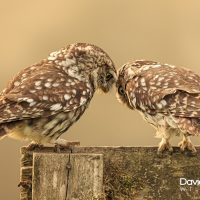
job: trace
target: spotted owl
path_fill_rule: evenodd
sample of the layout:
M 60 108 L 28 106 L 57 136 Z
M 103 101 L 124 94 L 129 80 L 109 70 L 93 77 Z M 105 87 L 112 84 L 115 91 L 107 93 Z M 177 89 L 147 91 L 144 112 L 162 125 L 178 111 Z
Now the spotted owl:
M 57 51 L 50 54 L 47 59 L 44 59 L 40 62 L 26 68 L 19 73 L 14 78 L 3 91 L 0 96 L 0 137 L 9 136 L 18 139 L 23 139 L 32 141 L 38 144 L 57 144 L 64 145 L 67 141 L 59 138 L 63 133 L 67 131 L 70 126 L 79 119 L 87 108 L 96 90 L 99 89 L 106 93 L 111 89 L 117 78 L 116 74 L 116 70 L 113 63 L 108 54 L 98 47 L 97 46 L 84 43 L 75 43 L 67 46 Z
M 170 138 L 174 135 L 182 135 L 183 139 L 179 144 L 181 151 L 187 150 L 192 153 L 196 153 L 196 150 L 189 137 L 189 136 L 200 135 L 200 76 L 187 69 L 166 64 L 162 64 L 153 61 L 137 60 L 136 61 L 130 62 L 122 66 L 118 73 L 118 78 L 116 85 L 118 89 L 117 96 L 120 102 L 125 103 L 130 109 L 137 110 L 147 122 L 151 124 L 157 131 L 156 136 L 161 139 L 158 149 L 158 153 L 161 153 L 165 150 L 174 151 L 170 143 Z

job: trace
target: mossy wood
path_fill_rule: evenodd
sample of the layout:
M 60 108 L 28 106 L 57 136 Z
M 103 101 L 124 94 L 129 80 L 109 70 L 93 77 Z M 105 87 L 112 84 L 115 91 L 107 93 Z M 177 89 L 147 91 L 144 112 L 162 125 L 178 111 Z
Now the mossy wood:
M 21 187 L 21 200 L 51 199 L 60 200 L 64 195 L 67 200 L 92 200 L 96 199 L 117 200 L 178 200 L 199 199 L 200 195 L 200 185 L 184 185 L 180 186 L 180 178 L 195 180 L 200 179 L 200 148 L 197 146 L 197 155 L 192 157 L 186 155 L 180 152 L 178 148 L 174 148 L 173 155 L 165 154 L 161 157 L 156 154 L 157 147 L 75 147 L 71 149 L 64 149 L 59 153 L 54 153 L 54 148 L 45 147 L 28 152 L 26 148 L 22 148 L 21 171 L 21 179 L 23 187 Z M 44 185 L 44 180 L 49 181 Z M 42 194 L 44 196 L 37 196 Z

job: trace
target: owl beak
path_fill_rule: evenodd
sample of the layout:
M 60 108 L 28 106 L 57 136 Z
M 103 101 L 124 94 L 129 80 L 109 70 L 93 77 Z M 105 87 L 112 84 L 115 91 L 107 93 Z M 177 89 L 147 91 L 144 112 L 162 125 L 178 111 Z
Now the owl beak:
M 104 93 L 108 93 L 111 89 L 115 82 L 115 80 L 113 79 L 109 81 L 107 81 L 109 82 L 105 81 L 101 84 L 100 88 Z
M 109 73 L 112 75 L 112 76 L 108 78 L 107 78 L 104 76 L 100 76 L 99 79 L 98 84 L 99 82 L 99 87 L 104 93 L 108 93 L 111 89 L 114 83 L 115 84 L 117 80 L 116 72 L 115 74 L 113 71 Z
M 107 84 L 103 84 L 101 87 L 101 89 L 104 93 L 108 93 L 110 89 L 110 88 Z

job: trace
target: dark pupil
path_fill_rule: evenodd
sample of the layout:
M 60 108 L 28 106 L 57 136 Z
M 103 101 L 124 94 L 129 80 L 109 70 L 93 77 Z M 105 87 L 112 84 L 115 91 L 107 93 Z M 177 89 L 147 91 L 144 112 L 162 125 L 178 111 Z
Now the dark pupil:
M 124 95 L 125 93 L 124 89 L 120 86 L 118 89 L 119 94 Z
M 106 77 L 107 82 L 108 81 L 113 78 L 112 74 L 107 74 Z

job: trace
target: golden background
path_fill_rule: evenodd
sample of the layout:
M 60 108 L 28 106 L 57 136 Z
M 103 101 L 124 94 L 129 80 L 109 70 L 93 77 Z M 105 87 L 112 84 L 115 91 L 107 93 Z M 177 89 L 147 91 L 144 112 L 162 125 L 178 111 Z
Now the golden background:
M 117 0 L 103 0 L 99 1 L 89 0 L 77 0 L 73 1 L 63 0 L 51 1 L 47 0 L 37 1 L 29 1 L 25 0 L 15 1 L 7 0 L 0 3 L 0 89 L 3 89 L 8 81 L 20 70 L 27 66 L 46 58 L 49 53 L 58 49 L 68 44 L 76 42 L 86 42 L 96 44 L 105 50 L 111 57 L 118 68 L 130 59 L 139 59 L 143 58 L 188 67 L 200 74 L 199 62 L 200 58 L 200 1 L 172 0 L 164 1 L 156 0 L 152 1 L 144 0 L 127 0 L 123 1 Z M 156 145 L 160 141 L 153 136 L 154 131 L 141 117 L 138 113 L 129 110 L 124 106 L 118 103 L 115 97 L 115 90 L 113 89 L 112 93 L 105 95 L 96 94 L 89 108 L 79 122 L 70 129 L 63 137 L 70 140 L 79 140 L 82 145 L 129 145 L 133 146 Z M 7 138 L 0 142 L 0 200 L 6 200 L 19 199 L 19 192 L 17 185 L 19 182 L 19 176 L 20 146 L 27 144 Z M 200 144 L 200 138 L 194 137 L 193 140 L 195 144 Z M 175 138 L 172 143 L 176 145 L 181 138 Z

